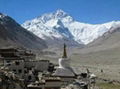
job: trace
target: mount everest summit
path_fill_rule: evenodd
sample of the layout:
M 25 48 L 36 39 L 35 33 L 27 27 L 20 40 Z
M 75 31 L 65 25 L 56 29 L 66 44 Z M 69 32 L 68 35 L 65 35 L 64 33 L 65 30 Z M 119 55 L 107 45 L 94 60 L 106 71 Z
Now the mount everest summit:
M 100 37 L 107 32 L 113 27 L 119 26 L 120 25 L 120 21 L 114 21 L 102 24 L 92 24 L 82 23 L 77 21 L 67 13 L 60 9 L 52 13 L 45 14 L 36 18 L 32 19 L 34 20 L 29 20 L 22 24 L 23 27 L 32 32 L 39 37 L 47 42 L 47 45 L 54 45 L 63 44 L 64 42 L 68 44 L 68 45 L 75 46 L 84 45 L 88 44 L 92 42 L 99 37 Z

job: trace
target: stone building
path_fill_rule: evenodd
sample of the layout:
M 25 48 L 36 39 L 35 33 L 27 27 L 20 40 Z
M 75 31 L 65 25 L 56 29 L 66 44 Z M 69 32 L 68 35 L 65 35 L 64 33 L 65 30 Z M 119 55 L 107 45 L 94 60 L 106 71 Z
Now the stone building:
M 30 71 L 35 71 L 33 73 L 36 71 L 37 72 L 41 72 L 48 71 L 51 64 L 49 60 L 36 60 L 36 55 L 34 54 L 30 51 L 24 49 L 14 48 L 4 48 L 0 49 L 0 54 L 3 58 L 3 61 L 4 67 L 8 67 L 10 71 L 12 71 L 16 74 L 20 76 L 21 78 L 25 78 L 31 80 L 29 79 L 34 80 L 34 78 L 30 78 L 30 77 L 34 77 L 33 76 L 32 72 L 30 74 Z M 25 76 L 26 75 L 28 76 Z
M 30 51 L 24 50 L 26 49 L 14 48 L 1 48 L 0 51 L 0 55 L 5 58 L 2 60 L 4 60 L 4 64 L 5 66 L 11 64 L 12 62 L 18 60 L 16 61 L 22 60 L 26 60 L 24 61 L 31 60 L 35 59 L 35 54 L 34 54 Z
M 62 83 L 61 79 L 58 77 L 45 77 L 40 81 L 36 82 L 32 84 L 30 84 L 26 87 L 28 87 L 28 89 L 61 89 Z
M 27 60 L 29 61 L 25 61 L 25 67 L 29 69 L 29 68 L 33 68 L 37 71 L 41 72 L 46 71 L 48 71 L 48 69 L 50 62 L 49 60 Z
M 22 78 L 24 75 L 26 69 L 25 68 L 25 61 L 31 60 L 35 59 L 35 56 L 31 51 L 27 51 L 23 49 L 15 48 L 4 48 L 0 49 L 0 55 L 3 57 L 4 67 L 8 67 L 10 71 L 12 71 L 16 74 L 20 76 Z

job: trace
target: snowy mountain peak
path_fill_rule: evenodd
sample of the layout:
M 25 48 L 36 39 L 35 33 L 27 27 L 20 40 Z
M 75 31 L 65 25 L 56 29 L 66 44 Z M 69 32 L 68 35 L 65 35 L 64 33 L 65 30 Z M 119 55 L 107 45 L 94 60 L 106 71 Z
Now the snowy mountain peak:
M 43 23 L 46 23 L 48 21 L 52 19 L 62 19 L 67 17 L 68 19 L 71 18 L 72 19 L 72 17 L 68 15 L 66 12 L 64 12 L 63 10 L 59 9 L 56 11 L 51 13 L 48 13 L 38 17 L 36 19 L 38 19 L 41 20 Z M 68 17 L 69 17 L 69 18 Z
M 85 44 L 85 45 L 91 42 L 101 36 L 105 33 L 110 30 L 110 28 L 115 26 L 120 25 L 120 21 L 114 21 L 102 24 L 97 24 L 95 25 L 83 23 L 76 21 L 69 15 L 65 12 L 62 10 L 60 9 L 52 13 L 45 14 L 30 21 L 26 21 L 22 26 L 45 40 L 47 40 L 47 42 L 49 38 L 49 40 L 48 44 L 49 42 L 53 43 L 57 43 L 61 42 L 60 43 L 64 42 L 64 40 L 67 40 L 68 44 L 76 45 L 77 44 Z
M 60 9 L 58 9 L 54 14 L 55 18 L 63 18 L 67 16 L 68 16 L 68 14 L 62 10 Z

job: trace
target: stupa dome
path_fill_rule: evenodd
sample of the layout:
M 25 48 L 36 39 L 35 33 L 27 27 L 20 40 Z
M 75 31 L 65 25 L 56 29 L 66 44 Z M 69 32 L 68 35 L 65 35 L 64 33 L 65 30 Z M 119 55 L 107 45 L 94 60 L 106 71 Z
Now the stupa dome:
M 59 58 L 59 62 L 58 60 L 59 64 L 59 66 L 56 70 L 54 74 L 56 76 L 73 76 L 71 77 L 75 76 L 75 74 L 73 70 L 70 66 L 70 60 L 71 59 L 67 58 L 66 45 L 64 43 L 64 49 L 62 58 Z

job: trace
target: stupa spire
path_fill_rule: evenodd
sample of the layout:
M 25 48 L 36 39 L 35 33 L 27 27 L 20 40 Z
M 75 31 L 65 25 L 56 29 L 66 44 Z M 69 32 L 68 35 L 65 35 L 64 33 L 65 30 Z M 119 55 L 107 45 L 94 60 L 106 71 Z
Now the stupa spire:
M 67 58 L 66 46 L 65 42 L 64 45 L 63 55 L 62 58 Z

